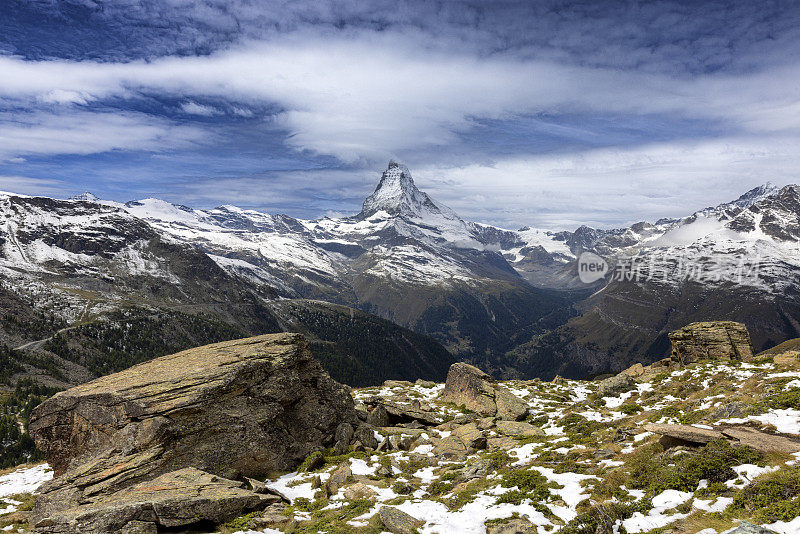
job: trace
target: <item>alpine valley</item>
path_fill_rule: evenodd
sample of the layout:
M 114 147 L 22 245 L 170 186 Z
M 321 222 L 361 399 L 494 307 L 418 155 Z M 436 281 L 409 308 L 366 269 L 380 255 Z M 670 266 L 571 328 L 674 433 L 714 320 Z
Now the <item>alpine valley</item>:
M 701 210 L 684 218 L 643 222 L 621 229 L 550 232 L 526 227 L 515 231 L 467 221 L 417 188 L 407 167 L 391 162 L 359 214 L 349 217 L 306 220 L 225 206 L 203 211 L 154 199 L 115 203 L 86 194 L 66 200 L 3 193 L 0 197 L 0 305 L 5 379 L 33 376 L 54 387 L 63 387 L 191 346 L 271 332 L 288 331 L 305 333 L 315 354 L 335 379 L 354 385 L 378 384 L 389 378 L 442 380 L 454 360 L 468 361 L 502 378 L 579 378 L 618 371 L 636 362 L 652 362 L 669 354 L 667 333 L 691 322 L 712 319 L 744 322 L 758 351 L 800 335 L 800 187 L 762 186 L 727 204 Z M 608 275 L 589 285 L 579 281 L 578 257 L 591 251 L 610 263 Z

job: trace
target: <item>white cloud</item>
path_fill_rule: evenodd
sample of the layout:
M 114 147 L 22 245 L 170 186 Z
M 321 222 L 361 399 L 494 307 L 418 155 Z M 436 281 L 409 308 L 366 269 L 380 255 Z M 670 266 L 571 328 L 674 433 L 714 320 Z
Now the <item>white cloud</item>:
M 52 196 L 64 195 L 70 191 L 69 186 L 57 180 L 37 178 L 15 175 L 4 175 L 0 174 L 0 191 L 4 191 L 27 195 L 54 195 Z
M 118 113 L 104 112 L 73 111 L 54 114 L 41 112 L 31 113 L 0 113 L 0 160 L 12 162 L 22 155 L 89 154 L 118 150 L 151 150 L 156 151 L 184 146 L 203 140 L 207 136 L 200 130 L 190 126 L 179 126 L 163 120 L 139 113 L 127 112 Z
M 621 226 L 642 220 L 653 221 L 662 217 L 680 217 L 709 206 L 733 200 L 746 191 L 768 181 L 781 185 L 800 182 L 800 153 L 795 148 L 800 145 L 800 136 L 774 136 L 770 138 L 742 137 L 691 143 L 663 143 L 631 148 L 606 148 L 568 154 L 531 156 L 502 160 L 490 165 L 474 164 L 461 167 L 428 166 L 412 171 L 419 186 L 426 189 L 435 198 L 450 206 L 467 219 L 497 223 L 509 227 L 528 225 L 554 229 L 573 229 L 582 224 L 604 227 Z
M 497 55 L 479 57 L 466 52 L 452 52 L 452 44 L 446 46 L 420 35 L 388 31 L 380 34 L 363 32 L 332 36 L 305 33 L 285 34 L 270 42 L 253 43 L 205 57 L 175 57 L 126 63 L 51 61 L 32 62 L 10 57 L 0 57 L 0 95 L 12 98 L 41 98 L 56 91 L 99 99 L 112 96 L 129 96 L 142 91 L 189 97 L 211 97 L 243 102 L 276 104 L 284 110 L 278 121 L 290 132 L 287 142 L 293 147 L 336 156 L 345 161 L 382 159 L 397 152 L 452 143 L 458 132 L 471 128 L 474 119 L 507 118 L 523 113 L 580 113 L 669 114 L 724 122 L 729 130 L 746 132 L 797 131 L 800 126 L 800 90 L 794 80 L 800 78 L 800 65 L 783 66 L 748 75 L 708 75 L 682 79 L 661 75 L 576 66 Z M 206 107 L 189 101 L 192 110 L 201 111 Z
M 204 105 L 191 101 L 181 104 L 181 108 L 184 113 L 195 115 L 204 116 L 208 117 L 221 114 L 221 112 L 216 108 L 212 106 Z

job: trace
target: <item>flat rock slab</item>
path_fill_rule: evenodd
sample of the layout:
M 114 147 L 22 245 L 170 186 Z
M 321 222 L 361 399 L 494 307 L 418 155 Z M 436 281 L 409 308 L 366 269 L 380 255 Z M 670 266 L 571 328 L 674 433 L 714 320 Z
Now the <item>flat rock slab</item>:
M 704 444 L 717 439 L 725 439 L 721 431 L 700 428 L 688 425 L 658 424 L 648 424 L 643 427 L 647 431 L 677 439 L 694 443 L 702 443 Z
M 747 427 L 732 427 L 723 429 L 722 433 L 727 437 L 765 453 L 774 452 L 781 452 L 789 454 L 800 452 L 800 441 L 786 436 L 774 434 L 770 434 Z
M 282 501 L 279 496 L 265 494 L 258 494 L 242 488 L 242 483 L 218 477 L 194 468 L 185 468 L 127 488 L 109 495 L 91 499 L 78 506 L 64 510 L 35 524 L 35 531 L 50 534 L 94 534 L 118 532 L 128 532 L 155 533 L 164 528 L 175 529 L 181 527 L 202 526 L 207 523 L 218 524 L 248 513 L 262 510 L 271 504 Z

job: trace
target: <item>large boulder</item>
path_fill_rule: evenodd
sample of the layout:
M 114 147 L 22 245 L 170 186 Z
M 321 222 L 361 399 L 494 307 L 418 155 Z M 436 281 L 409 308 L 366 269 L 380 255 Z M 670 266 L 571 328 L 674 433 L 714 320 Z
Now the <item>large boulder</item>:
M 474 366 L 460 362 L 452 365 L 449 370 L 444 389 L 441 396 L 442 400 L 453 403 L 485 416 L 493 416 L 509 420 L 521 420 L 529 413 L 527 404 L 504 387 L 500 385 L 490 376 Z
M 147 362 L 59 393 L 38 406 L 31 415 L 30 432 L 58 477 L 43 488 L 34 508 L 33 523 L 52 524 L 51 517 L 68 517 L 60 512 L 177 470 L 190 467 L 225 479 L 263 478 L 270 472 L 291 470 L 311 453 L 333 444 L 339 424 L 357 422 L 350 390 L 334 381 L 313 358 L 303 337 L 296 334 L 272 334 L 195 348 Z
M 166 529 L 173 531 L 188 531 L 224 522 L 233 517 L 264 509 L 269 505 L 281 501 L 280 497 L 270 494 L 257 493 L 243 488 L 243 483 L 221 478 L 194 468 L 184 468 L 120 490 L 112 494 L 89 497 L 78 506 L 54 512 L 45 520 L 39 521 L 36 531 L 49 534 L 102 534 L 106 533 L 155 534 Z
M 694 322 L 668 335 L 672 346 L 671 360 L 679 364 L 684 365 L 704 359 L 727 361 L 733 360 L 744 361 L 753 357 L 753 348 L 750 336 L 745 326 L 741 323 L 730 321 Z

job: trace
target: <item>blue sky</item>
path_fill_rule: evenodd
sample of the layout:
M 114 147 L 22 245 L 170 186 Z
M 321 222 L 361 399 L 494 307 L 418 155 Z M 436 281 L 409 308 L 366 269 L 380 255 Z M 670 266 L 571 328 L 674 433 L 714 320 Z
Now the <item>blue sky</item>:
M 154 196 L 200 208 L 228 203 L 302 217 L 357 212 L 390 157 L 408 164 L 421 187 L 468 219 L 510 227 L 528 225 L 559 229 L 585 224 L 607 227 L 683 214 L 730 199 L 763 182 L 796 183 L 800 161 L 800 2 L 654 2 L 608 1 L 470 2 L 390 1 L 356 2 L 221 0 L 6 0 L 0 7 L 0 190 L 63 196 L 86 190 L 115 201 Z

